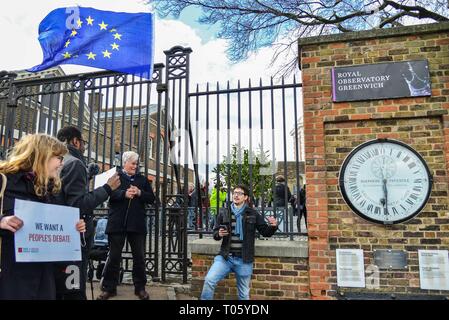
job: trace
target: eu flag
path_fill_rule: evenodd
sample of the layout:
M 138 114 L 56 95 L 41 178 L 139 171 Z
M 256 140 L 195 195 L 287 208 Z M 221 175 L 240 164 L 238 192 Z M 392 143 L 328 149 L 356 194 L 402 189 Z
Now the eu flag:
M 60 8 L 53 11 L 39 24 L 39 39 L 44 55 L 43 63 L 28 70 L 33 73 L 63 64 L 75 64 L 132 74 L 148 79 L 152 78 L 154 47 L 154 19 L 151 13 L 122 13 L 98 10 L 93 8 L 75 7 L 73 8 Z

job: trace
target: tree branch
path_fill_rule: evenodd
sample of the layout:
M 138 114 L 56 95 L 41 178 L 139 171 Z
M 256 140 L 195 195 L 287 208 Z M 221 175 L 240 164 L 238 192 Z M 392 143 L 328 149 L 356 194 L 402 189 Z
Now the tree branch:
M 379 28 L 382 28 L 388 24 L 392 23 L 404 16 L 409 16 L 418 17 L 419 15 L 419 14 L 411 12 L 410 12 L 403 11 L 399 13 L 390 17 L 383 19 L 379 25 Z
M 384 2 L 394 8 L 399 10 L 403 10 L 407 12 L 413 11 L 417 11 L 419 12 L 418 19 L 429 18 L 439 22 L 449 21 L 449 18 L 443 16 L 438 14 L 438 13 L 430 11 L 423 7 L 417 6 L 411 6 L 403 5 L 394 1 L 388 0 L 384 0 Z

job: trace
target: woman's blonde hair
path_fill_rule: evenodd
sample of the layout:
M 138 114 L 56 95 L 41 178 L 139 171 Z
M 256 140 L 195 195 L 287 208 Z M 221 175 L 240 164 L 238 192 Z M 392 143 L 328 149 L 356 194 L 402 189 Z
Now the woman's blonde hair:
M 34 181 L 34 189 L 37 196 L 42 197 L 48 194 L 48 190 L 51 181 L 52 188 L 52 193 L 56 193 L 60 191 L 61 187 L 61 181 L 59 177 L 50 179 L 47 167 L 49 160 L 54 156 L 62 156 L 66 154 L 68 150 L 64 143 L 60 142 L 56 138 L 43 134 L 33 134 L 25 136 L 18 141 L 8 155 L 6 160 L 0 162 L 0 172 L 6 174 L 10 173 L 14 174 L 20 171 L 33 172 L 36 177 Z

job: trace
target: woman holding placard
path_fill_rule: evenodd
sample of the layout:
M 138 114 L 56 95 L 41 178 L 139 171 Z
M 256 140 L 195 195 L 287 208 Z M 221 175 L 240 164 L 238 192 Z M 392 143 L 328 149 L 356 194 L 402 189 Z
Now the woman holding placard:
M 0 162 L 1 181 L 6 183 L 1 202 L 2 206 L 0 214 L 0 238 L 1 242 L 0 251 L 0 300 L 50 300 L 56 297 L 53 263 L 17 263 L 15 257 L 14 234 L 23 227 L 23 221 L 16 216 L 14 210 L 15 199 L 47 203 L 54 203 L 54 195 L 60 191 L 61 185 L 59 174 L 63 161 L 63 157 L 67 152 L 66 146 L 53 137 L 42 134 L 24 136 L 14 147 L 9 154 L 6 161 Z M 85 222 L 81 219 L 76 226 L 77 232 L 85 232 Z

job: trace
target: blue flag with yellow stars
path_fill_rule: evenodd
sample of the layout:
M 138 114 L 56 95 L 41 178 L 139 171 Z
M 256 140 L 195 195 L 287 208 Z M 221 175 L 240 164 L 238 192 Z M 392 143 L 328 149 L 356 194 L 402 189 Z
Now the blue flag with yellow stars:
M 154 47 L 154 18 L 152 13 L 123 13 L 97 10 L 92 8 L 74 7 L 70 8 L 60 8 L 53 11 L 44 18 L 39 27 L 39 39 L 43 52 L 44 58 L 42 64 L 29 69 L 30 73 L 47 69 L 62 64 L 70 64 L 81 65 L 131 74 L 148 79 L 152 78 Z

